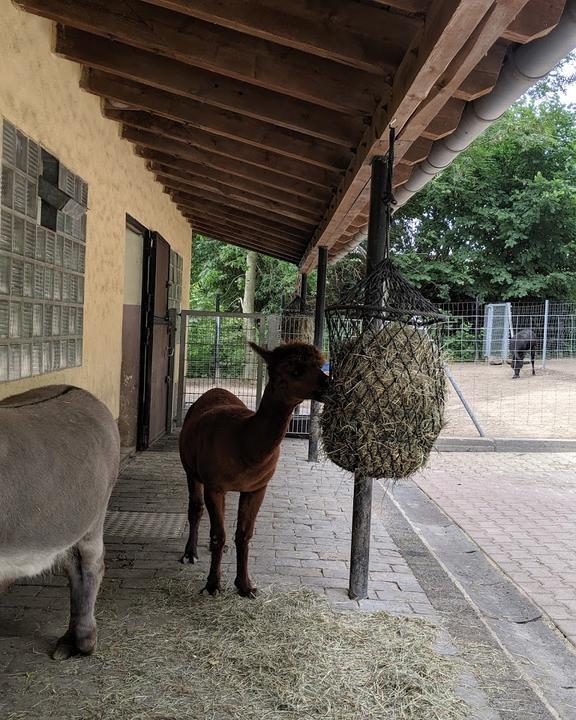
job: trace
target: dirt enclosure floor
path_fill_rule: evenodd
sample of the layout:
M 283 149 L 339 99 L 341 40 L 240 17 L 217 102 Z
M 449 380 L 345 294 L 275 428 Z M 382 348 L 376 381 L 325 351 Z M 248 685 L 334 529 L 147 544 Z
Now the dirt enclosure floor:
M 532 377 L 530 365 L 525 365 L 521 371 L 519 379 L 512 380 L 513 371 L 509 366 L 469 363 L 450 363 L 451 372 L 487 435 L 493 437 L 576 438 L 576 358 L 548 360 L 546 369 L 541 369 L 536 363 L 536 375 Z M 443 432 L 443 436 L 478 436 L 477 432 L 455 392 L 450 388 L 446 414 L 447 424 Z

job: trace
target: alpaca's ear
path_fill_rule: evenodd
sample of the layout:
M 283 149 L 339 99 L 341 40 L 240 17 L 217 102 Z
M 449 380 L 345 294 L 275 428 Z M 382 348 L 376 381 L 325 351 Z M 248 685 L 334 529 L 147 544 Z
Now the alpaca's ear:
M 255 343 L 249 342 L 250 347 L 259 355 L 260 355 L 267 364 L 269 363 L 272 357 L 272 352 L 264 348 L 259 346 Z

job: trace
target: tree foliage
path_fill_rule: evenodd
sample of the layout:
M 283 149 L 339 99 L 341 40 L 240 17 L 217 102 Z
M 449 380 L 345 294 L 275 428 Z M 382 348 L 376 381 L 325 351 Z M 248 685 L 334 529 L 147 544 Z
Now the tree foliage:
M 432 298 L 457 300 L 479 296 L 486 300 L 532 298 L 574 298 L 576 294 L 576 130 L 573 110 L 554 100 L 542 103 L 531 101 L 516 104 L 447 169 L 416 195 L 396 214 L 393 235 L 393 248 L 399 262 L 408 276 Z
M 191 275 L 191 307 L 197 309 L 215 309 L 216 295 L 220 294 L 220 306 L 223 311 L 234 312 L 242 312 L 241 304 L 244 287 L 247 251 L 221 242 L 202 235 L 196 234 L 193 241 Z M 257 258 L 257 269 L 255 303 L 255 312 L 279 312 L 283 294 L 289 299 L 294 295 L 297 284 L 298 268 L 294 265 L 260 254 Z

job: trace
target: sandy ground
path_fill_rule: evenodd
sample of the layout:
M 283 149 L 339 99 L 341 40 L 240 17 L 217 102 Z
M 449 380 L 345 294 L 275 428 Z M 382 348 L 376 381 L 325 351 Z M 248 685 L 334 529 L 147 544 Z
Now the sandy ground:
M 536 375 L 532 377 L 530 367 L 524 367 L 518 380 L 512 380 L 513 372 L 509 366 L 497 366 L 479 363 L 451 363 L 450 368 L 453 376 L 487 435 L 495 437 L 576 438 L 576 358 L 557 360 L 548 360 L 546 370 L 536 366 Z M 449 437 L 475 437 L 479 434 L 454 390 L 450 386 L 446 414 L 447 423 L 442 435 Z M 256 384 L 240 380 L 221 380 L 217 385 L 228 389 L 239 397 L 251 408 L 255 408 Z M 204 392 L 215 385 L 211 379 L 188 378 L 187 382 L 185 408 Z M 300 406 L 300 413 L 308 413 L 307 403 Z

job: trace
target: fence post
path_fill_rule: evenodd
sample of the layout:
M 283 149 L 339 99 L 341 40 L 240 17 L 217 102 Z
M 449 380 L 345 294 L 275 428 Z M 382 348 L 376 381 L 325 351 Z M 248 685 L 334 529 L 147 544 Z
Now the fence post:
M 219 370 L 220 360 L 220 346 L 221 324 L 221 319 L 218 314 L 215 319 L 215 335 L 214 358 L 214 382 L 218 383 L 220 374 Z M 216 313 L 220 313 L 220 294 L 216 294 L 215 309 Z
M 180 316 L 180 346 L 179 367 L 178 386 L 177 409 L 177 425 L 182 426 L 184 405 L 186 389 L 186 361 L 187 343 L 188 315 L 186 311 L 181 311 Z
M 547 345 L 548 326 L 549 308 L 549 300 L 545 300 L 544 317 L 543 339 L 542 346 L 542 361 L 541 368 L 545 369 L 546 365 Z
M 306 315 L 307 297 L 307 283 L 308 277 L 306 273 L 301 273 L 300 292 L 300 297 L 299 310 L 301 315 Z
M 479 341 L 479 326 L 480 304 L 480 300 L 478 296 L 475 299 L 475 358 L 474 362 L 478 362 L 480 354 Z
M 326 286 L 328 248 L 320 246 L 318 250 L 318 269 L 314 329 L 314 345 L 322 351 L 324 334 L 324 317 Z M 318 449 L 320 432 L 319 419 L 319 403 L 311 400 L 310 430 L 308 454 L 308 462 L 318 462 Z

